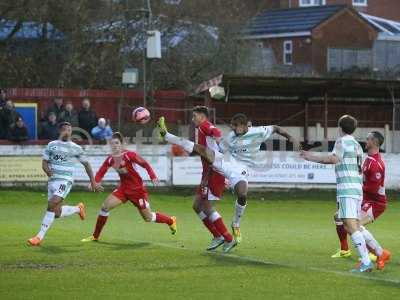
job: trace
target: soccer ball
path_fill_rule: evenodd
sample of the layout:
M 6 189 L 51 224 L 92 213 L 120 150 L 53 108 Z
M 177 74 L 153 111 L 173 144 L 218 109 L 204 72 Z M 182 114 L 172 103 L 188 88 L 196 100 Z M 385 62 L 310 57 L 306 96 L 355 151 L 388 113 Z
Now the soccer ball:
M 138 107 L 134 109 L 132 113 L 132 120 L 137 123 L 141 124 L 145 124 L 149 122 L 151 118 L 150 113 L 147 108 L 142 107 Z
M 209 87 L 209 92 L 212 99 L 221 100 L 225 99 L 225 91 L 223 87 L 218 86 L 214 86 L 210 88 Z

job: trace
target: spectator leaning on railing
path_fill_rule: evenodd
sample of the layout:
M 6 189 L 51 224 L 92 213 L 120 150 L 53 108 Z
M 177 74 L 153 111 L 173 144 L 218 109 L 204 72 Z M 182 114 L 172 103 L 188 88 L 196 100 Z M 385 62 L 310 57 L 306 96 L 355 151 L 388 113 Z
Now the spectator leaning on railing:
M 28 130 L 24 123 L 22 117 L 17 117 L 14 124 L 13 124 L 9 127 L 8 134 L 8 139 L 11 141 L 16 142 L 20 142 L 28 140 Z
M 97 125 L 97 117 L 95 112 L 91 110 L 90 104 L 90 100 L 88 98 L 84 98 L 82 102 L 82 109 L 80 110 L 78 115 L 79 125 L 80 128 L 83 129 L 90 134 L 92 129 Z
M 108 125 L 107 124 L 105 119 L 103 118 L 99 118 L 98 122 L 98 126 L 94 127 L 91 132 L 91 134 L 95 140 L 103 141 L 111 139 L 113 133 L 111 127 Z
M 71 101 L 67 101 L 65 107 L 65 111 L 63 111 L 60 117 L 59 122 L 66 122 L 70 123 L 72 127 L 77 127 L 79 126 L 78 115 L 76 111 L 74 110 L 73 105 Z
M 20 115 L 15 109 L 13 102 L 10 100 L 6 100 L 5 106 L 0 111 L 0 139 L 6 139 L 8 134 L 8 130 L 9 128 L 15 121 L 18 117 L 22 117 Z
M 48 121 L 45 121 L 42 125 L 40 136 L 40 139 L 53 140 L 57 140 L 59 135 L 58 131 L 57 118 L 55 112 L 51 111 L 47 117 Z
M 60 120 L 62 116 L 65 111 L 65 108 L 63 104 L 63 99 L 61 98 L 55 98 L 53 101 L 53 103 L 48 109 L 46 113 L 46 117 L 47 115 L 48 117 L 50 112 L 54 112 L 57 118 L 57 120 Z

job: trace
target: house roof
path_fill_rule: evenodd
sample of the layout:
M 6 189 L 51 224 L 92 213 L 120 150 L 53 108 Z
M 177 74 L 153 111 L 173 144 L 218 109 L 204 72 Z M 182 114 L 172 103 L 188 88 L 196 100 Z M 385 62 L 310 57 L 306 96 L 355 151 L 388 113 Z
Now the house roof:
M 371 24 L 375 26 L 379 31 L 382 34 L 392 36 L 400 35 L 400 22 L 395 21 L 378 17 L 370 15 L 364 13 L 360 13 L 361 16 L 365 19 Z
M 342 5 L 328 5 L 326 6 L 321 6 L 305 7 L 285 9 L 267 10 L 251 19 L 247 26 L 242 32 L 242 34 L 249 37 L 261 36 L 267 36 L 271 34 L 282 34 L 299 33 L 310 34 L 310 31 L 324 21 L 348 6 Z

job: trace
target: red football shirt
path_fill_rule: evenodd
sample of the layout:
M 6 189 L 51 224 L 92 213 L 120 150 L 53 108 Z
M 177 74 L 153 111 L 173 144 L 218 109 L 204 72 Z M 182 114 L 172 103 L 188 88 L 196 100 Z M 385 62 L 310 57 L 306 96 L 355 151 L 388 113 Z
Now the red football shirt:
M 96 174 L 95 179 L 96 182 L 100 182 L 110 167 L 113 167 L 119 175 L 120 179 L 120 185 L 127 189 L 132 190 L 136 190 L 144 188 L 142 179 L 139 174 L 135 169 L 135 164 L 136 164 L 145 169 L 149 175 L 151 180 L 158 178 L 148 162 L 146 161 L 136 153 L 131 151 L 123 151 L 121 157 L 116 158 L 111 155 L 108 156 Z
M 206 120 L 198 126 L 198 144 L 202 145 L 218 152 L 218 146 L 214 138 L 221 138 L 222 134 L 221 130 L 211 123 L 210 121 Z M 209 174 L 210 167 L 206 160 L 202 158 L 202 167 L 203 165 L 202 179 L 203 179 L 209 176 L 208 181 L 208 185 L 214 195 L 218 196 L 222 195 L 222 193 L 225 187 L 225 178 L 221 174 L 211 170 Z
M 385 192 L 385 187 L 384 183 L 385 177 L 385 165 L 381 157 L 380 153 L 377 153 L 372 156 L 368 155 L 363 164 L 363 201 L 374 201 L 386 204 L 387 200 Z
M 218 151 L 218 147 L 215 138 L 220 138 L 222 135 L 221 131 L 210 122 L 211 121 L 206 120 L 198 126 L 198 144 L 202 145 L 213 150 L 214 150 Z M 208 175 L 209 165 L 205 159 L 201 157 L 203 169 L 202 178 L 203 178 Z

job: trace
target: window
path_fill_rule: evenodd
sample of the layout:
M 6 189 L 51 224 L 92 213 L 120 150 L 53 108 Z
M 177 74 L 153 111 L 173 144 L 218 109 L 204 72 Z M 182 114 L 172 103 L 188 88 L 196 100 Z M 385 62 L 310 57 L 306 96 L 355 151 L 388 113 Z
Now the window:
M 353 0 L 353 6 L 366 6 L 368 5 L 367 0 Z
M 293 45 L 292 41 L 284 41 L 283 48 L 283 63 L 286 65 L 292 65 L 293 61 Z
M 326 5 L 326 0 L 299 0 L 299 5 L 300 7 L 315 6 Z

